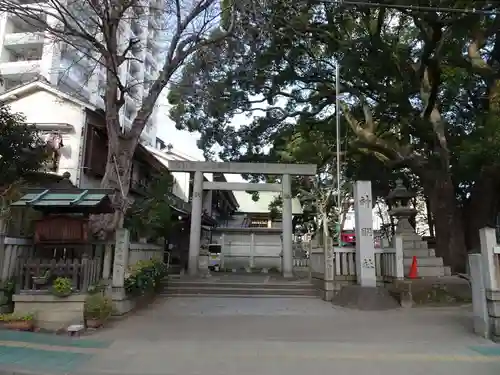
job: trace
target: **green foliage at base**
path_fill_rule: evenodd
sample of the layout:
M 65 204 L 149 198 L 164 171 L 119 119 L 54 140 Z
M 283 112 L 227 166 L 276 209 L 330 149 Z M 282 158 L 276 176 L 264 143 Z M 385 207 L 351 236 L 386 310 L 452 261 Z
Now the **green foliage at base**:
M 142 295 L 157 291 L 161 284 L 161 280 L 167 275 L 167 265 L 162 261 L 155 259 L 145 261 L 139 261 L 129 269 L 130 274 L 125 280 L 125 289 L 128 294 L 133 295 Z
M 35 315 L 34 313 L 22 314 L 17 314 L 13 313 L 11 314 L 0 314 L 0 322 L 4 322 L 25 321 L 31 321 L 35 320 Z
M 110 317 L 113 311 L 113 303 L 110 297 L 106 297 L 102 294 L 92 294 L 87 296 L 85 301 L 84 308 L 84 315 L 86 319 L 106 320 Z

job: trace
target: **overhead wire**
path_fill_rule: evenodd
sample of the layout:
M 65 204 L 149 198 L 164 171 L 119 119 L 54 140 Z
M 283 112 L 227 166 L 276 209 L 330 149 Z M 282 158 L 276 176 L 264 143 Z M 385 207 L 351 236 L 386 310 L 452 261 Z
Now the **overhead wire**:
M 363 6 L 367 7 L 388 8 L 393 9 L 410 10 L 424 12 L 440 12 L 457 13 L 472 14 L 495 15 L 500 15 L 500 10 L 492 10 L 472 8 L 473 9 L 463 8 L 437 7 L 416 5 L 392 4 L 387 4 L 380 2 L 360 1 L 338 0 L 322 0 L 319 2 L 333 4 L 341 6 L 344 5 Z

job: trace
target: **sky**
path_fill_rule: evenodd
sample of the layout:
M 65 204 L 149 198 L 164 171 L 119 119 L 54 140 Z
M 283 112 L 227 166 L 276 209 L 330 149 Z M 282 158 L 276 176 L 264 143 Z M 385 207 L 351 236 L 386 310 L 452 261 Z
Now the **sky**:
M 168 112 L 170 107 L 164 95 L 158 102 L 160 109 L 157 116 L 158 125 L 157 132 L 157 137 L 163 140 L 167 144 L 172 143 L 173 147 L 184 153 L 197 159 L 203 160 L 203 152 L 198 148 L 196 143 L 200 136 L 199 133 L 191 133 L 186 130 L 180 130 L 176 129 L 175 124 L 168 116 Z M 226 179 L 230 182 L 244 182 L 243 178 L 239 175 L 226 175 Z

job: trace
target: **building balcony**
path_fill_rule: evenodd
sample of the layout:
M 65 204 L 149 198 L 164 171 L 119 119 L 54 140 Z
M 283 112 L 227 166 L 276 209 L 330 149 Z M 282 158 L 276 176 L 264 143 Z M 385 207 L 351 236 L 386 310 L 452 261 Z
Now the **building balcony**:
M 21 51 L 27 48 L 32 48 L 44 43 L 44 36 L 43 32 L 18 32 L 14 33 L 10 33 L 5 35 L 4 42 L 4 46 L 10 50 Z
M 40 73 L 41 67 L 41 59 L 37 60 L 25 60 L 6 62 L 0 62 L 0 71 L 3 78 L 7 77 L 11 79 L 15 79 L 17 77 L 21 78 L 25 81 L 35 77 Z

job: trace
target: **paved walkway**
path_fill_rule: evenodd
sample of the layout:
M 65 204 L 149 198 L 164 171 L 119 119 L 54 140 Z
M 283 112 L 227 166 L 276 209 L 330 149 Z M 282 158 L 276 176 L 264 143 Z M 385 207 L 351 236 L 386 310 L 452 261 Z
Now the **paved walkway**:
M 206 298 L 191 298 L 160 299 L 149 309 L 116 323 L 111 327 L 81 339 L 4 331 L 0 331 L 0 374 L 12 374 L 12 370 L 38 372 L 45 374 L 110 374 L 219 375 L 276 374 L 299 375 L 321 373 L 405 375 L 427 374 L 482 375 L 498 374 L 500 370 L 500 346 L 473 336 L 470 332 L 470 308 L 432 308 L 377 312 L 364 312 L 340 309 L 316 299 L 234 298 Z

